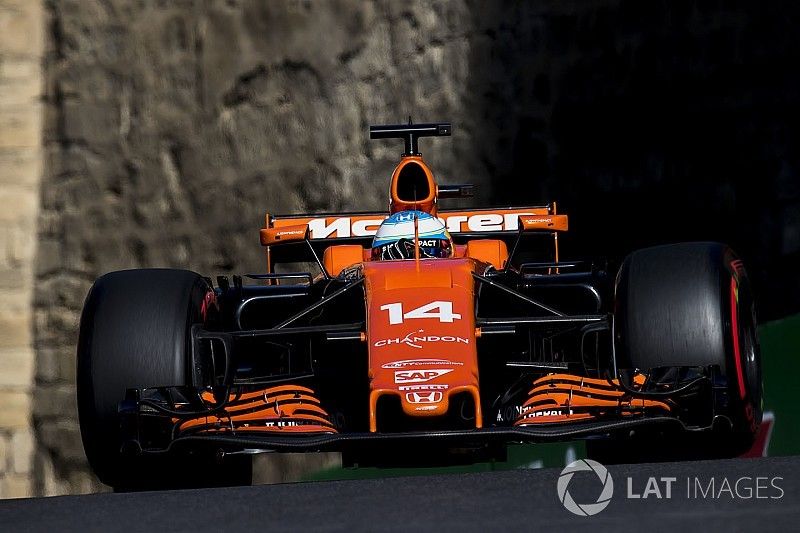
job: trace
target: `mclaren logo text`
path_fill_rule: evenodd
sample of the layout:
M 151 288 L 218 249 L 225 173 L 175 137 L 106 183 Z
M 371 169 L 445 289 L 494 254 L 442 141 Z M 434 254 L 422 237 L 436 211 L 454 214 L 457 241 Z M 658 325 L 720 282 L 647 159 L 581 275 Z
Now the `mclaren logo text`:
M 451 233 L 468 232 L 513 231 L 518 229 L 518 221 L 520 216 L 536 216 L 532 213 L 509 212 L 501 213 L 478 213 L 470 215 L 454 214 L 440 219 Z M 367 219 L 362 219 L 350 217 L 339 217 L 335 218 L 318 218 L 308 221 L 311 239 L 362 237 L 374 236 L 382 222 L 383 218 Z

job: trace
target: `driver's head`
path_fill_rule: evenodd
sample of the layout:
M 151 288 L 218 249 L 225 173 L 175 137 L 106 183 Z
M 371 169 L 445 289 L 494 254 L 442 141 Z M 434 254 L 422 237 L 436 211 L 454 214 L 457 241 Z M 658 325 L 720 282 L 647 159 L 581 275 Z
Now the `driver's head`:
M 420 258 L 444 258 L 453 256 L 453 245 L 452 240 L 443 223 L 437 218 L 427 213 L 419 211 L 402 211 L 389 216 L 379 227 L 372 244 L 372 260 L 387 260 L 414 259 L 414 239 L 415 235 L 414 218 L 417 217 L 420 251 Z

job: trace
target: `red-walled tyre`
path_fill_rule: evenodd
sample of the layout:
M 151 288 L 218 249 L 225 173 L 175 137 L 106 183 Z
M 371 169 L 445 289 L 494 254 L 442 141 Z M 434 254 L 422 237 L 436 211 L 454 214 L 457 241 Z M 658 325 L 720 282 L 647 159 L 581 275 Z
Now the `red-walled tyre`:
M 727 389 L 727 402 L 716 405 L 716 415 L 728 420 L 729 431 L 710 431 L 697 434 L 683 434 L 668 438 L 658 437 L 587 442 L 587 452 L 594 458 L 608 462 L 719 457 L 731 457 L 741 454 L 751 446 L 762 417 L 762 394 L 761 365 L 752 292 L 742 263 L 728 246 L 718 243 L 697 242 L 659 246 L 636 251 L 626 258 L 617 276 L 614 320 L 616 351 L 619 368 L 647 370 L 652 368 L 717 365 L 720 380 Z
M 189 347 L 191 325 L 204 322 L 211 289 L 202 277 L 191 271 L 160 269 L 144 269 L 112 272 L 97 279 L 89 292 L 82 312 L 77 358 L 77 390 L 80 427 L 87 459 L 100 481 L 119 490 L 136 490 L 250 484 L 252 469 L 250 459 L 245 459 L 219 464 L 207 458 L 171 456 L 163 458 L 122 454 L 118 405 L 124 398 L 127 389 L 161 386 L 178 386 L 190 384 Z

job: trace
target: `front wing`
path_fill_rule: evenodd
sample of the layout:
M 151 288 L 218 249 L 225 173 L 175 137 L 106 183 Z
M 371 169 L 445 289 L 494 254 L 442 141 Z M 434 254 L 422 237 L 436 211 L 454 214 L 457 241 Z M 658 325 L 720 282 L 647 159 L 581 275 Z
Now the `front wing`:
M 503 417 L 499 412 L 490 426 L 481 428 L 390 432 L 348 432 L 341 429 L 320 403 L 312 388 L 293 384 L 234 390 L 227 387 L 200 389 L 178 387 L 131 390 L 121 408 L 123 415 L 125 448 L 144 453 L 161 453 L 196 447 L 209 447 L 224 453 L 236 453 L 245 450 L 293 452 L 342 451 L 385 444 L 448 447 L 478 447 L 500 442 L 549 442 L 611 435 L 642 428 L 673 432 L 691 429 L 675 413 L 676 405 L 672 400 L 637 397 L 636 391 L 621 387 L 616 380 L 602 380 L 567 374 L 549 374 L 534 381 L 524 403 L 513 410 L 514 417 Z M 644 376 L 634 376 L 634 386 L 643 386 Z

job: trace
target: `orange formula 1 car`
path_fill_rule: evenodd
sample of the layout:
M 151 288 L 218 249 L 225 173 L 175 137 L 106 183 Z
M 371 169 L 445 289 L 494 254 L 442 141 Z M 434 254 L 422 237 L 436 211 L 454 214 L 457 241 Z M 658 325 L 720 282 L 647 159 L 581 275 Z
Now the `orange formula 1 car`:
M 449 123 L 371 127 L 371 138 L 403 138 L 406 149 L 391 178 L 388 212 L 268 216 L 259 236 L 267 259 L 263 273 L 211 280 L 189 271 L 160 269 L 113 272 L 100 277 L 89 292 L 82 317 L 78 353 L 78 403 L 83 441 L 90 463 L 101 480 L 119 489 L 245 483 L 251 474 L 250 453 L 339 450 L 346 465 L 436 464 L 502 457 L 508 444 L 585 438 L 590 455 L 605 461 L 666 457 L 680 450 L 696 457 L 735 455 L 748 447 L 760 422 L 762 389 L 753 302 L 745 269 L 730 249 L 718 243 L 684 243 L 644 249 L 628 255 L 614 278 L 600 264 L 560 260 L 558 237 L 568 229 L 568 218 L 552 205 L 461 210 L 440 209 L 440 201 L 471 195 L 469 185 L 439 185 L 416 147 L 420 137 L 451 135 Z M 286 270 L 290 263 L 313 266 L 312 272 Z

